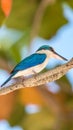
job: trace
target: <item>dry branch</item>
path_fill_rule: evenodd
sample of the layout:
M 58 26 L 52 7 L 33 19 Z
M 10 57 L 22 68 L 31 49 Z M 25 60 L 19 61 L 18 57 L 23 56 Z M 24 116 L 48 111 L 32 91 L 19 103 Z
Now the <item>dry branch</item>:
M 21 88 L 29 87 L 33 87 L 36 86 L 34 87 L 41 85 L 46 84 L 46 83 L 54 81 L 60 78 L 68 72 L 68 70 L 73 68 L 73 57 L 69 62 L 60 66 L 46 72 L 41 74 L 39 74 L 36 76 L 34 76 L 30 78 L 26 79 L 19 83 L 16 83 L 10 86 L 1 88 L 0 91 L 0 95 L 4 95 L 11 92 Z

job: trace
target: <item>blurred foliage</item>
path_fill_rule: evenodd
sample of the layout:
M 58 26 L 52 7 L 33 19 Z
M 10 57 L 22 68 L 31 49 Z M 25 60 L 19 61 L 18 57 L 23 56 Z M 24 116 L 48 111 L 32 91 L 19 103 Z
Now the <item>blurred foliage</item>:
M 0 68 L 3 69 L 8 70 L 6 71 L 10 72 L 9 65 L 10 65 L 12 69 L 15 64 L 21 60 L 22 56 L 21 57 L 21 52 L 24 47 L 26 47 L 30 50 L 32 40 L 36 37 L 35 36 L 39 36 L 46 39 L 50 39 L 52 37 L 57 33 L 58 29 L 68 22 L 66 18 L 64 17 L 63 12 L 63 6 L 62 8 L 63 3 L 67 3 L 69 6 L 73 8 L 73 0 L 50 0 L 52 1 L 48 3 L 42 15 L 41 19 L 40 24 L 38 23 L 39 28 L 36 34 L 36 27 L 33 28 L 33 24 L 37 25 L 34 23 L 37 12 L 42 2 L 42 0 L 11 0 L 7 0 L 9 5 L 10 5 L 8 9 L 5 5 L 1 5 L 4 1 L 5 0 L 0 0 Z M 65 76 L 58 80 L 57 79 L 57 84 L 58 84 L 60 88 L 59 92 L 55 93 L 53 93 L 48 90 L 41 88 L 41 93 L 38 89 L 34 88 L 29 88 L 23 89 L 7 95 L 5 96 L 0 96 L 0 119 L 8 119 L 8 120 L 11 125 L 12 126 L 16 125 L 20 125 L 23 129 L 28 130 L 73 130 L 73 96 L 72 87 L 69 82 L 66 76 Z M 41 111 L 37 113 L 33 114 L 27 114 L 24 110 L 24 105 L 30 104 L 37 104 L 41 106 Z M 6 26 L 9 30 L 8 31 L 14 30 L 19 32 L 22 34 L 17 34 L 15 38 L 15 33 L 13 32 L 10 33 L 12 37 L 13 35 L 12 39 L 9 34 L 9 32 L 1 32 L 2 27 Z M 34 37 L 31 36 L 34 32 Z M 37 19 L 36 24 L 38 21 L 38 16 Z M 39 18 L 40 16 L 40 11 L 39 13 Z M 9 35 L 5 35 L 5 33 L 7 34 Z M 25 50 L 24 53 L 25 55 Z
M 14 108 L 9 119 L 9 122 L 11 126 L 14 126 L 20 124 L 22 121 L 24 113 L 24 106 L 18 102 L 16 102 L 14 106 Z
M 15 93 L 10 93 L 10 94 L 2 96 L 0 96 L 0 111 L 1 109 L 0 114 L 0 119 L 8 119 L 13 110 L 15 99 L 14 101 L 15 97 Z
M 22 1 L 18 0 L 20 1 L 14 0 L 13 3 L 12 10 L 10 15 L 6 22 L 6 24 L 8 27 L 24 30 L 29 30 L 31 27 L 32 22 L 34 15 L 35 12 L 39 3 L 38 2 L 37 0 L 34 1 L 30 0 L 20 0 Z
M 41 0 L 37 1 L 39 0 L 20 0 L 22 1 L 13 0 L 13 2 L 11 12 L 8 18 L 7 17 L 5 23 L 8 26 L 6 27 L 14 28 L 20 30 L 24 30 L 30 32 L 31 32 L 34 19 L 35 15 L 40 3 L 41 3 Z M 69 3 L 68 4 L 72 7 L 73 7 L 73 3 L 72 0 L 68 1 L 69 0 L 58 0 L 52 4 L 48 5 L 49 6 L 45 9 L 44 16 L 42 19 L 40 28 L 39 32 L 39 36 L 46 38 L 49 38 L 53 36 L 61 26 L 67 23 L 67 21 L 65 17 L 63 15 L 63 10 L 62 6 L 63 2 Z M 0 21 L 2 26 L 3 20 L 4 18 L 5 20 L 5 17 L 2 16 L 4 15 L 1 9 L 0 19 L 1 19 Z M 40 16 L 40 13 L 39 14 Z
M 72 88 L 70 83 L 66 76 L 63 76 L 63 77 L 56 81 L 61 87 L 61 91 L 65 92 L 69 94 L 73 93 L 72 92 Z
M 40 31 L 40 36 L 48 39 L 49 38 L 53 36 L 61 26 L 67 23 L 67 21 L 63 15 L 63 11 L 61 3 L 62 5 L 62 3 L 58 1 L 58 2 L 55 3 L 55 4 L 48 6 L 44 14 L 44 16 L 41 24 Z
M 44 105 L 44 103 L 42 97 L 39 92 L 35 87 L 30 88 L 26 87 L 28 88 L 22 89 L 20 91 L 20 100 L 22 104 L 27 104 L 25 105 L 31 104 Z M 27 94 L 26 95 L 26 93 L 27 93 Z M 32 96 L 31 97 L 31 95 L 32 95 Z
M 47 108 L 43 108 L 41 111 L 41 112 L 35 114 L 29 115 L 27 113 L 27 117 L 25 118 L 24 118 L 23 122 L 25 123 L 22 124 L 24 129 L 29 130 L 33 130 L 31 129 L 35 130 L 33 129 L 38 130 L 49 130 L 53 127 L 51 126 L 54 126 L 56 122 L 56 117 L 49 108 L 49 111 Z
M 5 18 L 4 13 L 3 14 L 2 10 L 0 6 L 0 25 L 2 25 L 2 23 Z

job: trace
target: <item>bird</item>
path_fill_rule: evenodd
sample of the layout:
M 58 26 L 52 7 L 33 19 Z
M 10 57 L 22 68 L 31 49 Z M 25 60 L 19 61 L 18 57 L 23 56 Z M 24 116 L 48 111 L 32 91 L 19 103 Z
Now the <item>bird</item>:
M 44 45 L 42 46 L 37 50 L 36 51 L 36 52 L 32 54 L 25 58 L 17 64 L 11 72 L 9 78 L 0 86 L 3 87 L 6 83 L 7 85 L 7 81 L 8 82 L 12 79 L 20 77 L 24 77 L 37 74 L 38 73 L 42 71 L 47 65 L 50 59 L 51 58 L 55 58 L 60 60 L 64 60 L 67 61 L 67 59 L 57 53 L 53 48 L 48 45 Z

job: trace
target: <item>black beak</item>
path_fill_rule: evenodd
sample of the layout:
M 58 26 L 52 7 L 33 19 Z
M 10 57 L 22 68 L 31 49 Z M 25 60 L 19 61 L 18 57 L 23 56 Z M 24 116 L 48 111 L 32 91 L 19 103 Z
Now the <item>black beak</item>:
M 55 55 L 54 54 L 55 58 L 62 60 L 68 61 L 69 60 L 65 58 L 54 51 L 53 52 Z

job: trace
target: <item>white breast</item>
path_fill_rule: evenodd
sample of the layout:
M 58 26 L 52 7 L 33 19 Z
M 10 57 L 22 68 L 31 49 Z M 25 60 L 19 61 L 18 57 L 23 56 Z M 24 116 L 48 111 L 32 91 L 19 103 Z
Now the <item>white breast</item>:
M 44 69 L 48 63 L 48 56 L 45 61 L 41 64 L 33 67 L 31 67 L 22 71 L 17 72 L 13 77 L 14 78 L 21 76 L 25 76 L 24 77 L 37 73 L 38 73 Z

